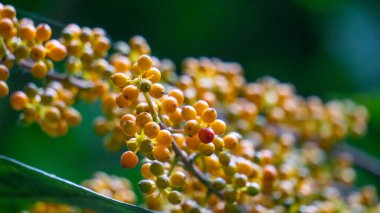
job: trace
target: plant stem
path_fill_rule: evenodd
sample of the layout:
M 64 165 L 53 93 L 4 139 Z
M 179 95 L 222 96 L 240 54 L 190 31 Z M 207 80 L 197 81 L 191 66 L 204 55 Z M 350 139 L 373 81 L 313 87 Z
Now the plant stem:
M 147 93 L 143 93 L 144 96 L 148 104 L 151 114 L 153 118 L 153 121 L 159 123 L 159 119 L 158 118 L 157 113 L 154 108 L 152 101 L 150 97 Z

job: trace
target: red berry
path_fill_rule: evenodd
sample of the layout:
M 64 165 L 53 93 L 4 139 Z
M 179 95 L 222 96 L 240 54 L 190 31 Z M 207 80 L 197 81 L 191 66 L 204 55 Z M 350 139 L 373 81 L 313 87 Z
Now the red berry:
M 203 129 L 199 130 L 198 134 L 198 138 L 199 138 L 201 142 L 205 143 L 209 143 L 213 141 L 214 139 L 214 135 L 215 135 L 213 130 L 210 128 L 201 128 Z

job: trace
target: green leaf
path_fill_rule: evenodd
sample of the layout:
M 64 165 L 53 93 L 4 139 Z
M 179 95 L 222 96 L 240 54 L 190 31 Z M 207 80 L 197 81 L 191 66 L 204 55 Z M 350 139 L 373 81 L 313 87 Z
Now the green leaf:
M 4 156 L 0 156 L 0 200 L 7 202 L 15 202 L 36 201 L 40 200 L 44 201 L 59 202 L 94 210 L 98 212 L 138 212 L 145 213 L 151 211 L 129 204 L 105 197 L 86 188 L 42 171 L 19 162 Z

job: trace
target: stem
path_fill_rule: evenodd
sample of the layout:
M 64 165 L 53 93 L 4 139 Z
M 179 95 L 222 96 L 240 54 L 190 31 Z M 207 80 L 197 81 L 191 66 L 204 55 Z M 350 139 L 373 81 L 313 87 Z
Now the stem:
M 153 121 L 158 123 L 159 121 L 158 117 L 153 105 L 152 101 L 150 97 L 147 93 L 143 93 L 144 96 L 148 104 L 151 114 L 153 118 Z
M 195 177 L 207 187 L 208 187 L 209 190 L 220 198 L 223 198 L 223 196 L 221 192 L 220 191 L 212 190 L 210 186 L 211 185 L 209 181 L 202 173 L 199 169 L 192 164 L 189 159 L 181 150 L 175 141 L 172 141 L 172 146 L 176 156 L 178 157 L 189 171 L 194 174 Z
M 93 88 L 93 86 L 92 82 L 86 81 L 85 80 L 70 76 L 69 76 L 65 74 L 55 72 L 53 69 L 47 74 L 46 78 L 49 79 L 68 83 L 80 89 L 84 89 L 85 90 Z M 33 62 L 32 61 L 22 60 L 18 63 L 20 67 L 29 71 L 30 71 L 33 66 Z
M 184 133 L 184 130 L 182 129 L 169 129 L 168 127 L 168 130 L 172 133 Z

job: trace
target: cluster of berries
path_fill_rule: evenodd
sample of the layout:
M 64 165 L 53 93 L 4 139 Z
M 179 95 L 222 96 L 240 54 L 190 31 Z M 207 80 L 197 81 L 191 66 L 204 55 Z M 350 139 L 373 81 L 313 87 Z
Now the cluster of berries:
M 37 122 L 49 135 L 58 136 L 65 134 L 69 126 L 75 126 L 81 121 L 81 115 L 70 106 L 79 98 L 88 101 L 100 100 L 104 115 L 97 118 L 94 123 L 96 133 L 103 136 L 105 145 L 110 150 L 128 149 L 121 155 L 121 165 L 126 168 L 140 166 L 143 179 L 137 184 L 146 199 L 146 204 L 149 209 L 177 212 L 269 212 L 273 210 L 277 212 L 339 212 L 351 209 L 374 210 L 379 206 L 372 188 L 366 188 L 360 193 L 355 192 L 351 195 L 341 192 L 338 183 L 349 185 L 353 183 L 355 175 L 350 158 L 345 155 L 335 155 L 333 149 L 349 134 L 361 134 L 365 132 L 368 113 L 365 108 L 350 101 L 332 101 L 324 104 L 318 97 L 304 98 L 297 95 L 293 86 L 267 77 L 251 83 L 246 82 L 243 69 L 238 63 L 226 62 L 213 58 L 189 58 L 184 61 L 182 74 L 177 74 L 173 63 L 166 59 L 161 60 L 151 55 L 151 48 L 142 36 L 132 37 L 129 42 L 116 42 L 112 45 L 104 30 L 97 28 L 92 29 L 71 24 L 64 28 L 60 38 L 51 40 L 51 30 L 47 24 L 39 24 L 36 28 L 30 19 L 17 20 L 14 8 L 8 5 L 0 5 L 0 96 L 5 96 L 9 93 L 7 83 L 12 65 L 17 65 L 28 71 L 36 78 L 46 79 L 41 88 L 29 83 L 23 91 L 17 91 L 11 95 L 11 106 L 17 110 L 24 110 L 22 115 L 24 122 Z M 134 197 L 130 191 L 119 191 L 118 187 L 127 183 L 99 173 L 94 181 L 85 182 L 90 188 L 125 202 L 132 202 Z M 54 70 L 54 62 L 64 60 L 67 72 L 59 73 Z

